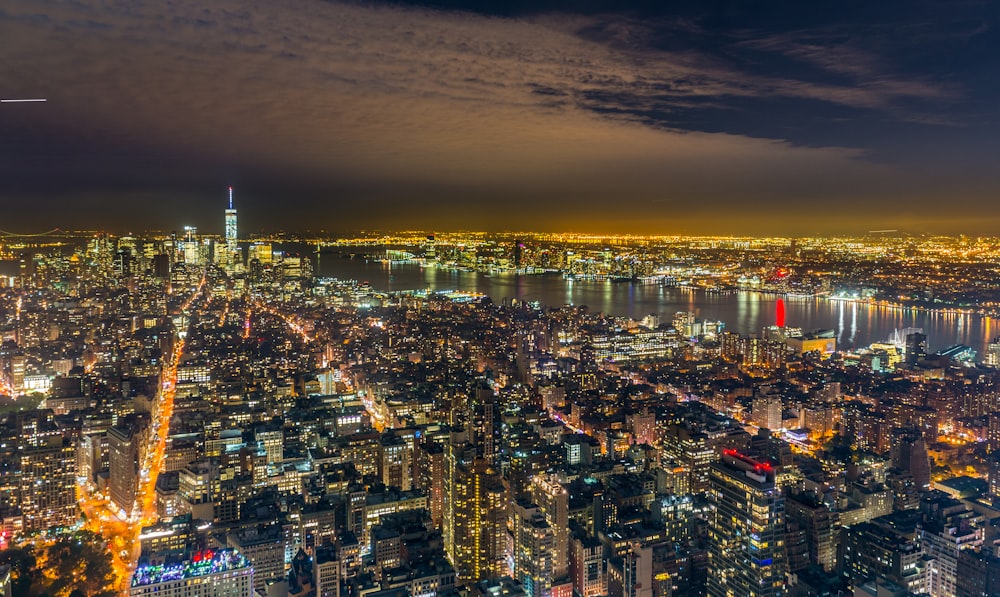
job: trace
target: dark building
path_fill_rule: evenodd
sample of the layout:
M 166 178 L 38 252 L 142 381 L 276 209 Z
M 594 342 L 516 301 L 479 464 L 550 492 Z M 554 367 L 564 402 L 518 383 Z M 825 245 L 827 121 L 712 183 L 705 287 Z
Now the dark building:
M 134 425 L 126 423 L 112 427 L 108 433 L 109 469 L 109 489 L 112 502 L 119 508 L 130 514 L 135 503 L 138 486 L 139 466 L 139 441 L 137 431 Z
M 906 335 L 905 344 L 905 359 L 907 364 L 914 365 L 926 357 L 926 346 L 927 336 L 920 332 L 913 332 Z
M 1000 594 L 1000 558 L 984 552 L 968 549 L 959 551 L 957 566 L 955 593 L 956 597 L 990 597 Z

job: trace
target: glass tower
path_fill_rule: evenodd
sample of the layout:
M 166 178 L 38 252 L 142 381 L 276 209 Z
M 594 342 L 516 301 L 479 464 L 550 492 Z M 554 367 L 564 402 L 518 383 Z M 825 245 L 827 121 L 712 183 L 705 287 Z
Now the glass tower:
M 229 202 L 228 207 L 225 211 L 225 240 L 230 249 L 235 250 L 238 236 L 237 221 L 237 211 L 233 205 L 233 188 L 229 186 Z

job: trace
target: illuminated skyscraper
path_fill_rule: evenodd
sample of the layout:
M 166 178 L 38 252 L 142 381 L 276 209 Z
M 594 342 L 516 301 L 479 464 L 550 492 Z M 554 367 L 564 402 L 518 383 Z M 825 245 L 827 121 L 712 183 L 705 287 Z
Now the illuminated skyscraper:
M 76 521 L 78 512 L 75 493 L 76 460 L 74 446 L 69 438 L 53 424 L 51 411 L 32 411 L 13 415 L 9 420 L 8 445 L 16 445 L 16 473 L 14 477 L 19 483 L 18 491 L 19 499 L 14 499 L 3 507 L 19 510 L 23 518 L 23 528 L 25 532 L 44 531 L 60 527 L 69 527 Z
M 231 252 L 236 250 L 238 234 L 237 219 L 237 211 L 234 207 L 233 202 L 233 189 L 230 185 L 229 190 L 229 202 L 228 207 L 225 211 L 225 239 L 228 247 Z
M 732 450 L 725 450 L 720 461 L 710 465 L 710 495 L 715 503 L 715 511 L 709 526 L 709 565 L 708 596 L 713 597 L 771 597 L 785 594 L 784 517 L 784 498 L 775 483 L 775 471 L 771 465 L 757 461 Z
M 513 578 L 519 582 L 528 597 L 551 597 L 554 572 L 553 563 L 555 536 L 554 530 L 547 521 L 545 515 L 539 506 L 527 500 L 519 499 L 513 506 L 511 512 Z
M 503 567 L 505 507 L 501 475 L 485 460 L 476 456 L 476 448 L 467 442 L 466 431 L 453 432 L 445 453 L 444 512 L 443 538 L 446 553 L 455 567 L 458 577 L 463 580 L 474 580 L 499 577 Z

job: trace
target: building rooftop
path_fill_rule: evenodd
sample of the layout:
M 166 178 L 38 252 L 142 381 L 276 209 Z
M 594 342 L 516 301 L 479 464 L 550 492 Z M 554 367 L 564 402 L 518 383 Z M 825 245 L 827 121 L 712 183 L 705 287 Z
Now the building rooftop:
M 959 499 L 977 497 L 984 494 L 988 491 L 988 483 L 984 480 L 966 476 L 961 476 L 941 481 L 935 481 L 933 487 L 946 493 L 955 498 Z
M 190 560 L 177 564 L 144 566 L 137 568 L 132 578 L 131 587 L 147 586 L 165 582 L 181 580 L 250 567 L 250 562 L 237 551 L 232 549 L 225 549 L 216 551 L 208 550 L 195 553 Z

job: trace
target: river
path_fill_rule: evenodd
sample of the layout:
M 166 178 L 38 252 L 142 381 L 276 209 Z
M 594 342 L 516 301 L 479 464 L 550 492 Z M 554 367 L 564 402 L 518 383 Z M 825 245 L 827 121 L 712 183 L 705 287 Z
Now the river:
M 698 318 L 723 321 L 728 329 L 743 334 L 760 334 L 763 327 L 775 324 L 777 296 L 752 292 L 714 293 L 625 282 L 567 280 L 557 275 L 486 274 L 422 266 L 416 263 L 391 263 L 323 254 L 316 275 L 369 282 L 372 287 L 386 292 L 418 289 L 449 290 L 482 293 L 499 302 L 506 298 L 537 301 L 549 306 L 586 305 L 590 310 L 639 319 L 652 313 L 660 314 L 661 321 L 669 322 L 677 311 L 692 311 Z M 955 344 L 967 344 L 977 351 L 977 360 L 981 360 L 990 339 L 1000 333 L 1000 322 L 977 315 L 922 311 L 908 308 L 894 308 L 817 298 L 785 297 L 786 325 L 809 331 L 819 329 L 835 329 L 839 349 L 847 349 L 887 340 L 894 330 L 910 327 L 922 328 L 928 337 L 928 351 L 933 352 Z

